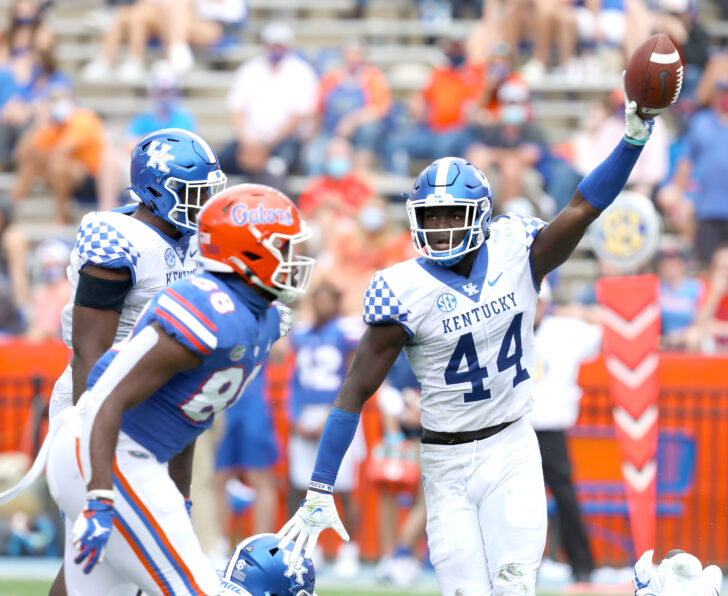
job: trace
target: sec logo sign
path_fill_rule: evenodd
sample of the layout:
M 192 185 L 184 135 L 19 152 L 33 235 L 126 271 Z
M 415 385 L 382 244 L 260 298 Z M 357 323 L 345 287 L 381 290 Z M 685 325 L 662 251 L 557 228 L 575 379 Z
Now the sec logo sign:
M 442 294 L 438 297 L 436 302 L 439 309 L 443 312 L 451 312 L 456 308 L 457 304 L 457 299 L 453 294 L 448 292 Z
M 612 205 L 608 207 L 590 227 L 589 234 L 593 249 L 599 258 L 627 272 L 636 270 L 650 261 L 654 256 L 658 248 L 660 229 L 660 219 L 651 201 L 641 194 L 623 190 Z

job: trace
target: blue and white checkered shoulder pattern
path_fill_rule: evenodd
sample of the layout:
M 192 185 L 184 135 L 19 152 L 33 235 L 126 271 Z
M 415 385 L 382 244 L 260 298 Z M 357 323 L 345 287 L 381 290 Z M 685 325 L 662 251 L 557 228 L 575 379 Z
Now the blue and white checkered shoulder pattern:
M 101 265 L 108 268 L 117 268 L 128 267 L 135 271 L 140 255 L 136 248 L 119 232 L 115 228 L 104 222 L 93 221 L 85 224 L 79 230 L 75 247 L 84 264 L 92 264 Z
M 509 213 L 509 217 L 515 220 L 520 220 L 524 228 L 526 236 L 526 249 L 530 251 L 531 246 L 539 231 L 547 225 L 547 222 L 535 217 L 513 213 Z
M 391 290 L 381 274 L 377 273 L 373 278 L 366 291 L 364 299 L 364 310 L 363 319 L 365 323 L 372 324 L 391 321 L 394 322 L 406 322 L 408 317 L 408 311 Z

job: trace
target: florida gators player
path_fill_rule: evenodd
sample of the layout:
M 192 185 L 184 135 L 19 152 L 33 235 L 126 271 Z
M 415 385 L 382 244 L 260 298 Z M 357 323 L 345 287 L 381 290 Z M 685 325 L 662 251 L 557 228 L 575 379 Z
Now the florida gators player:
M 289 199 L 272 188 L 256 185 L 239 185 L 213 197 L 198 215 L 201 273 L 176 282 L 153 298 L 141 315 L 131 334 L 101 357 L 90 373 L 88 388 L 75 408 L 64 412 L 46 464 L 50 492 L 66 515 L 65 582 L 69 594 L 112 594 L 138 585 L 146 594 L 217 594 L 218 578 L 201 551 L 183 497 L 188 489 L 194 439 L 212 424 L 215 414 L 237 401 L 282 332 L 280 310 L 270 303 L 275 299 L 288 302 L 307 290 L 315 260 L 296 254 L 310 232 Z M 181 461 L 177 484 L 169 476 L 168 462 L 179 453 L 190 454 Z
M 430 555 L 443 595 L 534 595 L 536 575 L 544 548 L 546 532 L 546 500 L 537 439 L 524 416 L 531 408 L 530 386 L 533 369 L 533 322 L 539 287 L 546 274 L 567 260 L 589 225 L 617 197 L 649 137 L 653 122 L 642 121 L 636 114 L 637 104 L 626 102 L 626 134 L 611 155 L 581 182 L 570 203 L 549 223 L 512 214 L 491 221 L 492 191 L 486 176 L 465 160 L 451 157 L 438 160 L 420 172 L 406 201 L 413 242 L 421 256 L 375 273 L 364 298 L 364 321 L 369 325 L 360 342 L 345 381 L 324 428 L 306 500 L 278 534 L 283 546 L 295 538 L 297 550 L 304 547 L 310 555 L 322 528 L 333 527 L 345 540 L 348 536 L 338 516 L 331 494 L 339 464 L 353 436 L 363 404 L 374 394 L 403 347 L 422 387 L 421 469 L 425 488 Z
M 226 182 L 215 153 L 205 140 L 193 133 L 180 129 L 162 129 L 144 137 L 132 150 L 130 172 L 132 194 L 139 202 L 111 211 L 89 213 L 82 219 L 67 272 L 72 286 L 71 299 L 62 312 L 63 340 L 73 351 L 71 362 L 54 386 L 48 415 L 52 419 L 65 408 L 75 403 L 86 388 L 88 374 L 96 360 L 115 342 L 127 336 L 145 304 L 157 293 L 175 280 L 194 275 L 196 267 L 197 242 L 191 240 L 196 228 L 196 214 L 209 197 L 224 189 Z M 64 596 L 60 572 L 51 593 L 57 596 Z

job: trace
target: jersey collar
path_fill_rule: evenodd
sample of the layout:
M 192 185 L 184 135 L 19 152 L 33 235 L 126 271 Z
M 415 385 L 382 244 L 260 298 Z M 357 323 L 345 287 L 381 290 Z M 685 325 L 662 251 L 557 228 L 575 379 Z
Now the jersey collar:
M 259 295 L 244 281 L 235 277 L 234 274 L 227 274 L 217 275 L 213 274 L 215 279 L 223 283 L 234 292 L 237 297 L 246 305 L 257 318 L 266 312 L 270 306 L 269 301 Z
M 472 266 L 470 274 L 467 278 L 456 273 L 451 269 L 439 266 L 431 260 L 424 257 L 417 258 L 416 261 L 424 270 L 435 278 L 474 302 L 479 302 L 483 287 L 486 282 L 486 277 L 488 266 L 488 254 L 487 243 L 483 243 L 479 249 Z

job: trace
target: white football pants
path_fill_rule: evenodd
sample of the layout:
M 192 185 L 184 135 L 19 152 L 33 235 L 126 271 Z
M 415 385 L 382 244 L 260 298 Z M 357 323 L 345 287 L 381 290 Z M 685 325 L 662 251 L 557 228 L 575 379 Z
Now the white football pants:
M 547 523 L 545 490 L 539 448 L 535 432 L 524 417 L 492 437 L 455 446 L 421 444 L 421 466 L 426 497 L 428 542 L 431 559 L 443 596 L 534 596 L 537 571 L 545 548 Z
M 86 484 L 81 474 L 77 434 L 70 423 L 59 430 L 51 446 L 46 472 L 50 493 L 65 515 L 65 532 L 64 565 L 66 589 L 69 596 L 103 595 L 108 596 L 135 596 L 140 588 L 148 595 L 218 595 L 219 581 L 214 569 L 203 553 L 196 537 L 181 494 L 169 476 L 166 464 L 159 463 L 155 456 L 124 434 L 120 434 L 114 465 L 114 485 L 116 518 L 106 549 L 105 558 L 87 575 L 83 573 L 84 562 L 77 564 L 73 561 L 77 554 L 71 539 L 72 526 L 85 505 Z

